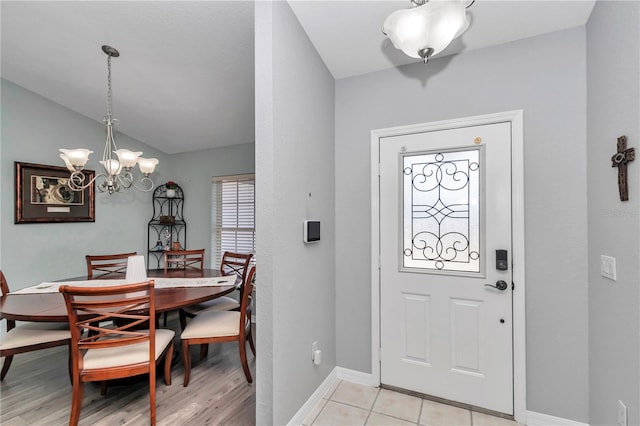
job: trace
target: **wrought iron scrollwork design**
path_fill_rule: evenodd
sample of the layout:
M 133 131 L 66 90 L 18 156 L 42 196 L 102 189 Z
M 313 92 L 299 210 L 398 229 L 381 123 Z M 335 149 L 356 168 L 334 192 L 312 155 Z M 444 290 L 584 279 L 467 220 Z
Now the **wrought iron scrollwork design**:
M 415 157 L 416 162 L 407 165 L 407 160 L 402 173 L 411 181 L 411 231 L 410 246 L 404 248 L 404 256 L 417 260 L 432 261 L 432 267 L 442 271 L 448 264 L 477 260 L 480 256 L 477 250 L 470 250 L 470 240 L 469 223 L 470 213 L 469 190 L 470 174 L 479 170 L 479 162 L 458 156 L 450 159 L 445 158 L 445 153 L 440 152 L 434 155 L 420 156 Z M 405 244 L 409 241 L 405 237 Z

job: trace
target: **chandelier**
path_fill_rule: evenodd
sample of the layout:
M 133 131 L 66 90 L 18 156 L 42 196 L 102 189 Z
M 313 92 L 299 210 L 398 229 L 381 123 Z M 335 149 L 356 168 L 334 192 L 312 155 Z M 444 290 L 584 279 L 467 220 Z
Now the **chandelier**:
M 456 38 L 463 34 L 470 25 L 465 10 L 472 5 L 475 0 L 410 0 L 414 8 L 395 11 L 387 17 L 383 25 L 382 32 L 389 37 L 396 48 L 401 50 L 410 57 L 423 58 L 425 65 L 429 59 L 442 51 Z
M 93 150 L 80 148 L 74 149 L 60 149 L 60 156 L 71 173 L 68 184 L 69 188 L 75 191 L 82 191 L 91 185 L 99 178 L 104 179 L 97 187 L 100 192 L 107 191 L 110 195 L 114 192 L 119 192 L 132 187 L 144 192 L 150 192 L 154 187 L 154 183 L 149 177 L 154 171 L 159 161 L 154 158 L 141 158 L 142 152 L 135 152 L 125 149 L 118 149 L 115 142 L 113 126 L 119 122 L 112 117 L 111 59 L 120 55 L 117 49 L 110 46 L 105 45 L 101 48 L 107 56 L 108 78 L 107 105 L 107 114 L 103 120 L 106 126 L 106 141 L 101 164 L 104 169 L 104 173 L 97 174 L 93 179 L 85 183 L 85 176 L 82 172 Z M 138 164 L 142 177 L 139 184 L 135 184 L 132 168 Z M 116 153 L 117 159 L 112 157 Z

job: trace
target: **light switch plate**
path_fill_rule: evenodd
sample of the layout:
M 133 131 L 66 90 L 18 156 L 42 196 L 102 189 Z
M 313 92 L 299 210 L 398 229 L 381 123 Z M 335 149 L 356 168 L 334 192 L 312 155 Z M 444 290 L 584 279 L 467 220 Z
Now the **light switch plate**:
M 601 275 L 606 278 L 610 279 L 614 281 L 616 280 L 616 259 L 613 257 L 601 255 Z

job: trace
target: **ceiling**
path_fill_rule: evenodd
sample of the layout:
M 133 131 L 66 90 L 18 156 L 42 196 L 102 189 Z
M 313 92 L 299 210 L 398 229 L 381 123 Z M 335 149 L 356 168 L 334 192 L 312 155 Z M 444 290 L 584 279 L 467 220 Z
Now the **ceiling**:
M 97 121 L 101 121 L 106 112 L 107 64 L 100 45 L 107 44 L 119 49 L 121 56 L 112 60 L 113 115 L 120 120 L 117 130 L 169 154 L 254 142 L 254 14 L 252 1 L 37 1 L 3 1 L 1 5 L 1 69 L 2 77 Z M 416 62 L 395 49 L 381 32 L 382 21 L 394 10 L 411 7 L 409 0 L 376 1 L 289 0 L 292 9 L 333 76 L 338 79 Z M 439 56 L 486 47 L 585 24 L 596 0 L 510 1 L 477 0 L 468 10 L 471 20 L 471 28 Z
M 1 5 L 1 67 L 2 77 L 93 119 L 101 122 L 106 113 L 107 79 L 107 57 L 100 48 L 104 43 L 119 49 L 120 57 L 112 59 L 113 116 L 119 119 L 117 130 L 169 154 L 250 142 L 254 142 L 254 3 L 247 1 L 3 1 Z
M 325 63 L 336 79 L 362 74 L 421 61 L 407 56 L 393 47 L 392 43 L 381 32 L 383 22 L 392 11 L 411 8 L 411 0 L 357 1 L 289 0 L 292 9 Z M 596 0 L 477 0 L 467 9 L 470 20 L 470 28 L 438 56 L 444 56 L 504 43 L 586 24 Z

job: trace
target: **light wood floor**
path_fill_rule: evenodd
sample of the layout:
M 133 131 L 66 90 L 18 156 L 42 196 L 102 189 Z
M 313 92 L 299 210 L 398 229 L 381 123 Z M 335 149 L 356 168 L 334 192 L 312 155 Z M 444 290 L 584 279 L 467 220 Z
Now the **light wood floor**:
M 237 343 L 232 342 L 210 346 L 208 358 L 199 362 L 199 345 L 191 347 L 192 367 L 189 387 L 182 387 L 184 369 L 181 360 L 172 369 L 172 386 L 165 386 L 162 366 L 157 371 L 157 425 L 255 425 L 255 361 L 248 346 L 247 351 L 254 384 L 247 384 L 240 363 Z M 68 375 L 67 348 L 59 347 L 15 356 L 11 367 L 0 388 L 0 424 L 7 426 L 40 425 L 44 426 L 67 425 L 69 420 L 72 387 Z M 148 379 L 142 378 L 115 385 L 109 385 L 106 396 L 101 396 L 99 384 L 85 383 L 84 398 L 79 425 L 149 425 Z M 170 315 L 168 327 L 176 331 L 175 350 L 179 352 L 179 325 L 175 315 Z

